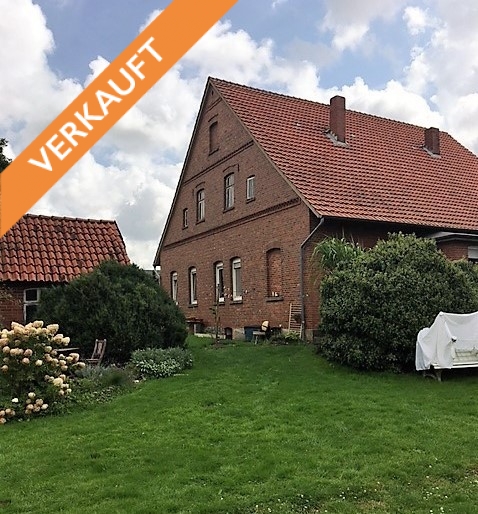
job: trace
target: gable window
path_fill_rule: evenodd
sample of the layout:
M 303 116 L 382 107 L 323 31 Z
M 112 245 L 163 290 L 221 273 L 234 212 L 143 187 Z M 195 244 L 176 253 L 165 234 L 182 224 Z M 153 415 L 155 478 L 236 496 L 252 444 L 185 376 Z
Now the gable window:
M 225 299 L 224 290 L 224 267 L 222 262 L 215 263 L 215 297 L 218 303 L 224 303 Z
M 172 272 L 171 275 L 171 297 L 173 301 L 177 304 L 178 302 L 177 297 L 178 299 L 178 276 L 177 272 Z
M 215 121 L 209 125 L 209 152 L 210 154 L 217 151 L 219 149 L 218 130 L 218 123 L 219 122 Z
M 267 276 L 267 295 L 269 298 L 280 297 L 282 296 L 282 261 L 281 250 L 278 248 L 273 248 L 266 252 Z
M 203 221 L 205 218 L 205 191 L 204 189 L 200 189 L 197 193 L 197 221 Z
M 40 298 L 40 294 L 41 290 L 38 288 L 24 290 L 24 320 L 26 324 L 35 320 L 36 313 L 37 311 Z
M 187 228 L 188 226 L 188 209 L 186 208 L 184 209 L 183 210 L 183 228 Z
M 241 301 L 243 292 L 242 289 L 242 280 L 241 259 L 239 258 L 234 258 L 231 262 L 232 286 L 232 297 L 233 301 Z
M 225 177 L 225 209 L 229 209 L 233 207 L 234 205 L 234 174 L 232 173 Z
M 255 197 L 255 176 L 251 176 L 247 178 L 246 185 L 246 200 L 253 200 Z
M 195 267 L 191 267 L 189 270 L 189 282 L 190 304 L 193 305 L 197 305 L 198 301 L 197 300 L 197 271 Z

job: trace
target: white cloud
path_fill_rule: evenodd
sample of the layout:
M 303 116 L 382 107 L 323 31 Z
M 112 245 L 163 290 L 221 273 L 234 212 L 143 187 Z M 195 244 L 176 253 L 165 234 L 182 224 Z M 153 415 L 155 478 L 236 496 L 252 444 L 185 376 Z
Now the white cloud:
M 275 9 L 282 4 L 286 3 L 289 0 L 273 0 L 271 6 L 272 4 L 272 8 Z
M 431 20 L 428 14 L 428 11 L 423 9 L 419 7 L 407 6 L 404 11 L 403 18 L 407 25 L 408 30 L 411 35 L 417 35 L 424 32 L 429 26 L 433 25 L 433 20 Z
M 363 0 L 359 1 L 353 0 L 325 0 L 326 12 L 325 16 L 319 27 L 324 31 L 331 31 L 333 35 L 332 43 L 338 50 L 355 49 L 363 42 L 366 35 L 369 31 L 371 23 L 377 19 L 388 20 L 392 19 L 400 10 L 402 5 L 406 3 L 406 0 L 382 0 L 379 2 L 375 0 Z
M 456 9 L 446 0 L 438 0 L 436 9 L 429 12 L 417 7 L 403 8 L 406 0 L 362 0 L 326 1 L 327 13 L 321 26 L 332 33 L 336 58 L 340 59 L 339 50 L 357 48 L 374 37 L 372 28 L 373 21 L 397 19 L 412 32 L 428 39 L 413 48 L 408 64 L 400 78 L 385 81 L 380 88 L 371 88 L 364 78 L 358 77 L 350 84 L 321 87 L 319 69 L 309 61 L 281 58 L 273 39 L 254 40 L 247 31 L 234 29 L 228 21 L 218 22 L 155 87 L 142 99 L 35 206 L 34 212 L 66 216 L 117 219 L 131 258 L 143 267 L 150 267 L 172 200 L 206 80 L 209 75 L 328 103 L 331 96 L 338 93 L 346 96 L 348 108 L 426 126 L 436 126 L 449 131 L 470 148 L 478 150 L 475 122 L 478 112 L 478 38 L 475 28 L 478 24 L 478 11 L 472 4 Z M 85 70 L 84 85 L 68 78 L 63 80 L 49 68 L 47 58 L 54 49 L 54 40 L 40 9 L 29 0 L 0 0 L 0 58 L 4 72 L 0 87 L 0 135 L 10 140 L 12 153 L 17 154 L 109 63 L 100 55 L 90 63 L 90 71 Z M 156 11 L 148 17 L 146 23 L 160 12 Z M 30 37 L 25 38 L 25 26 Z

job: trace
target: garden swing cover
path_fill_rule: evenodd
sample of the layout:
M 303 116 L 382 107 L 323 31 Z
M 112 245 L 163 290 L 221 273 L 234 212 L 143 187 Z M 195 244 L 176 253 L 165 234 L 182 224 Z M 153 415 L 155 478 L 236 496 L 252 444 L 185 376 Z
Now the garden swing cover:
M 478 312 L 466 314 L 457 314 L 440 312 L 431 326 L 423 329 L 418 333 L 416 347 L 416 370 L 424 370 L 429 369 L 431 365 L 438 366 L 442 368 L 452 368 L 456 350 L 478 350 Z

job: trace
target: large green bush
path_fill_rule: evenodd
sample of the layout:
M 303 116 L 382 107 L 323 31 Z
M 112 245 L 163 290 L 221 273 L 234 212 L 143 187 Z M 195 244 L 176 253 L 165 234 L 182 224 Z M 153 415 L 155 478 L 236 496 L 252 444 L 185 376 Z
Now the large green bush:
M 81 276 L 67 285 L 46 290 L 42 292 L 38 315 L 48 322 L 59 323 L 72 339 L 72 345 L 80 347 L 80 353 L 84 356 L 91 355 L 96 338 L 107 338 L 105 361 L 121 363 L 127 362 L 134 350 L 145 348 L 164 348 L 184 345 L 187 334 L 185 319 L 180 310 L 156 281 L 135 265 L 121 265 L 114 261 L 107 261 L 98 266 L 92 273 Z
M 440 311 L 462 313 L 478 310 L 478 288 L 474 270 L 463 264 L 452 263 L 437 249 L 434 241 L 409 235 L 394 234 L 386 241 L 381 241 L 372 249 L 341 265 L 323 280 L 321 287 L 321 319 L 319 349 L 327 358 L 356 368 L 374 370 L 388 369 L 398 371 L 411 370 L 414 364 L 416 336 L 420 329 L 430 325 Z

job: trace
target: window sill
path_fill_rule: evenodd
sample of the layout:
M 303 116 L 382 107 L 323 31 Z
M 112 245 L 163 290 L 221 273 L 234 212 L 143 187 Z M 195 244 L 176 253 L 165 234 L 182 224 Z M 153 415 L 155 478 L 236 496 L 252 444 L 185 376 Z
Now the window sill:
M 232 206 L 230 207 L 224 208 L 223 213 L 234 210 L 234 206 Z
M 255 201 L 256 198 L 255 197 L 251 197 L 253 198 L 246 199 L 246 203 L 250 203 L 254 201 Z
M 196 303 L 191 304 L 191 303 L 187 306 L 190 308 L 197 308 L 198 306 L 198 304 Z
M 196 224 L 204 223 L 205 222 L 205 218 L 203 218 L 201 219 L 196 221 Z
M 231 300 L 230 304 L 232 305 L 241 304 L 243 303 L 243 300 L 241 299 L 234 299 L 236 300 Z
M 219 151 L 219 147 L 218 146 L 217 148 L 210 150 L 208 155 L 210 156 Z
M 269 296 L 267 297 L 266 298 L 266 302 L 279 302 L 284 300 L 284 297 L 282 296 Z

